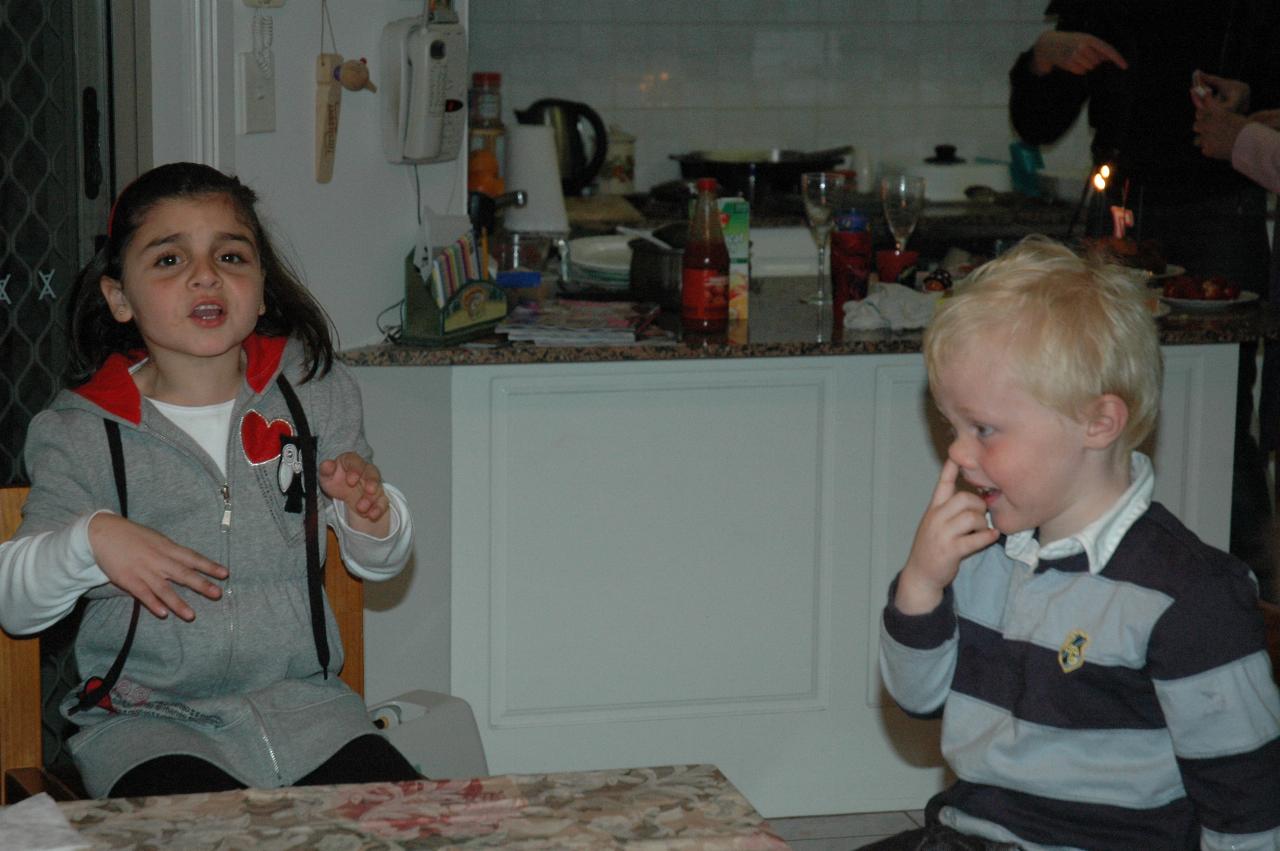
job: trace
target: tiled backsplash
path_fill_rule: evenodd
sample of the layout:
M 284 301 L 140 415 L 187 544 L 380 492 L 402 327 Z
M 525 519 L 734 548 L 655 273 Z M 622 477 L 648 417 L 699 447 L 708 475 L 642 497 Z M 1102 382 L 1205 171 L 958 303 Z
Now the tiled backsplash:
M 1007 117 L 1008 69 L 1045 26 L 1045 0 L 609 0 L 470 0 L 470 67 L 502 73 L 504 121 L 514 122 L 512 111 L 545 96 L 581 101 L 594 107 L 608 123 L 636 135 L 637 183 L 641 188 L 678 176 L 678 166 L 668 155 L 712 147 L 821 149 L 852 143 L 873 170 L 920 161 L 939 143 L 956 144 L 962 156 L 1006 159 L 1013 136 Z M 1088 162 L 1086 128 L 1082 119 L 1067 138 L 1045 153 L 1049 169 L 1084 175 Z

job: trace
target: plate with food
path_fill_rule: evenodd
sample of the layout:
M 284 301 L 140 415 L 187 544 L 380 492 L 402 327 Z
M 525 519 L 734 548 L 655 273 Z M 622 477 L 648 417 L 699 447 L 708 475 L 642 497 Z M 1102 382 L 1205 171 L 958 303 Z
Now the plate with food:
M 1199 276 L 1180 274 L 1165 279 L 1160 283 L 1161 298 L 1166 303 L 1183 310 L 1205 312 L 1223 310 L 1257 301 L 1259 297 L 1257 293 L 1242 291 L 1238 285 L 1221 275 Z
M 1259 299 L 1259 294 L 1252 292 L 1242 291 L 1233 299 L 1181 298 L 1162 297 L 1164 302 L 1178 309 L 1193 312 L 1209 312 L 1226 310 L 1235 307 L 1253 303 Z

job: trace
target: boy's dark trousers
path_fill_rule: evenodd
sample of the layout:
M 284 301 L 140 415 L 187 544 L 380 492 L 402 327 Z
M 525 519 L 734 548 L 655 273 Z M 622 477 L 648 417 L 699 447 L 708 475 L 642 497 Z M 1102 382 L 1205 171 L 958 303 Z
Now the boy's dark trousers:
M 859 851 L 1016 851 L 1016 846 L 964 835 L 948 827 L 940 825 L 933 825 L 899 834 L 860 848 Z

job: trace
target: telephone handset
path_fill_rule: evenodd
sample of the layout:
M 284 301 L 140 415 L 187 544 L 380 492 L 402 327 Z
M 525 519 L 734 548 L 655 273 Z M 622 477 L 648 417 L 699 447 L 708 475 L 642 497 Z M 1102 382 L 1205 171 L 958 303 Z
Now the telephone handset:
M 384 28 L 381 45 L 383 66 L 382 113 L 384 155 L 392 162 L 426 163 L 455 159 L 460 151 L 465 129 L 465 79 L 467 63 L 466 34 L 457 17 L 450 9 L 438 7 L 432 18 L 426 21 L 422 16 L 393 21 Z

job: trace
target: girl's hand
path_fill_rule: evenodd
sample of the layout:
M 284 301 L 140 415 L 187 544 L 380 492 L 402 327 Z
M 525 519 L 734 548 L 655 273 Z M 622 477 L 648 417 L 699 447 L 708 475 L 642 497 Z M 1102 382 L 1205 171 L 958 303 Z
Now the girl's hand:
M 941 602 L 945 588 L 954 580 L 962 559 L 994 543 L 1000 534 L 987 526 L 985 503 L 977 494 L 956 489 L 959 466 L 950 458 L 944 463 L 937 485 L 917 530 L 907 562 L 899 577 L 894 605 L 905 614 L 922 614 L 933 610 Z
M 389 501 L 384 490 L 379 469 L 355 452 L 344 452 L 335 459 L 324 460 L 319 466 L 320 485 L 323 492 L 332 499 L 344 502 L 348 509 L 348 522 L 352 528 L 375 537 L 385 537 L 390 531 Z
M 190 549 L 177 544 L 159 532 L 114 514 L 98 513 L 89 523 L 89 542 L 96 562 L 113 584 L 130 594 L 158 618 L 165 618 L 171 612 L 187 622 L 194 620 L 195 613 L 176 591 L 173 585 L 183 585 L 213 601 L 221 598 L 222 590 L 204 576 L 225 580 L 230 573 L 226 568 Z
M 1061 69 L 1076 75 L 1084 75 L 1105 63 L 1109 62 L 1122 69 L 1127 69 L 1127 63 L 1123 56 L 1110 44 L 1090 34 L 1079 32 L 1065 32 L 1050 30 L 1043 33 L 1033 45 L 1031 69 L 1036 76 L 1043 76 L 1055 69 Z

